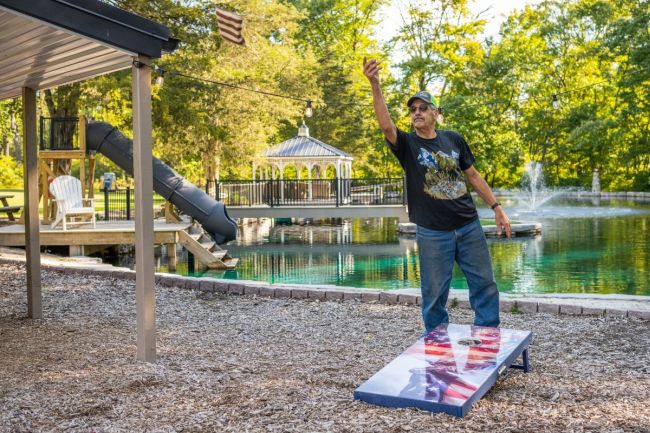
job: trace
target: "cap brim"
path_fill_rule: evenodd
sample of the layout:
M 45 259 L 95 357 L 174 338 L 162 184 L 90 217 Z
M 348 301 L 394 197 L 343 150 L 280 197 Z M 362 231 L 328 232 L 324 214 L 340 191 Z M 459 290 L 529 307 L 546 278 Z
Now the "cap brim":
M 426 103 L 429 104 L 434 105 L 429 101 L 427 101 L 427 100 L 420 97 L 419 97 L 414 96 L 410 98 L 407 103 L 407 107 L 410 107 L 412 103 L 416 100 L 421 100 Z

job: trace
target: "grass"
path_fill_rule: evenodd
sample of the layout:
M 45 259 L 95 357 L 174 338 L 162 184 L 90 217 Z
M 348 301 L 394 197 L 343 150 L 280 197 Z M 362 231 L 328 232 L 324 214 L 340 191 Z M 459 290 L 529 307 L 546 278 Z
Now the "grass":
M 14 195 L 14 197 L 7 199 L 10 206 L 11 205 L 24 205 L 24 193 L 22 189 L 0 189 L 0 194 L 5 194 Z

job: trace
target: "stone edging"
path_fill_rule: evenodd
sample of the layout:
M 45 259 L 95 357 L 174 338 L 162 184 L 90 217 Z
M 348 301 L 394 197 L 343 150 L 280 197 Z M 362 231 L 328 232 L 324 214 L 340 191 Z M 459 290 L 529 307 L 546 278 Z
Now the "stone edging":
M 409 293 L 396 293 L 375 289 L 359 289 L 328 286 L 281 285 L 252 281 L 217 279 L 208 277 L 188 277 L 164 273 L 155 273 L 155 282 L 162 286 L 195 290 L 208 294 L 243 295 L 285 299 L 309 299 L 323 301 L 335 301 L 356 300 L 360 302 L 377 303 L 392 305 L 421 305 L 421 295 Z M 500 308 L 502 312 L 521 313 L 546 313 L 559 315 L 611 317 L 650 320 L 650 311 L 640 310 L 626 310 L 613 308 L 585 307 L 579 305 L 512 299 L 500 299 Z M 42 269 L 67 274 L 74 274 L 104 276 L 127 280 L 135 280 L 135 270 L 105 266 L 94 267 L 90 266 L 67 266 L 48 264 L 42 264 Z M 448 306 L 470 309 L 469 301 L 450 292 Z M 8 264 L 25 263 L 24 259 L 16 259 L 0 258 L 0 264 Z

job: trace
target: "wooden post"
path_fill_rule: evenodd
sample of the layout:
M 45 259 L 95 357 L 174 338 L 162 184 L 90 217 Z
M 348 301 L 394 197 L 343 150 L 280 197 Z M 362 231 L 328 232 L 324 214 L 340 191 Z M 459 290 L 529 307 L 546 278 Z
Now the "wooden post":
M 23 151 L 25 168 L 24 175 L 24 200 L 25 204 L 24 211 L 27 280 L 27 294 L 28 318 L 38 319 L 42 318 L 42 300 L 40 260 L 39 205 L 39 177 L 37 131 L 36 91 L 25 86 L 22 90 L 23 108 L 23 137 L 24 147 Z
M 80 116 L 78 123 L 78 140 L 80 151 L 81 156 L 79 164 L 79 168 L 80 180 L 82 187 L 82 197 L 87 198 L 89 197 L 87 192 L 86 171 L 85 163 L 86 161 L 86 120 L 85 116 Z
M 174 243 L 169 243 L 167 244 L 166 245 L 166 250 L 168 258 L 168 271 L 171 272 L 175 272 L 177 267 L 177 255 L 176 244 Z
M 39 163 L 40 178 L 41 186 L 41 193 L 43 198 L 42 202 L 43 206 L 43 217 L 42 219 L 44 224 L 50 224 L 50 213 L 49 186 L 48 161 L 45 159 L 41 159 Z
M 136 265 L 137 359 L 155 363 L 156 357 L 155 295 L 153 220 L 153 172 L 152 149 L 151 86 L 151 59 L 145 56 L 137 56 L 132 67 L 132 99 L 134 142 L 133 149 L 136 212 L 135 219 L 135 234 L 136 242 L 135 259 Z

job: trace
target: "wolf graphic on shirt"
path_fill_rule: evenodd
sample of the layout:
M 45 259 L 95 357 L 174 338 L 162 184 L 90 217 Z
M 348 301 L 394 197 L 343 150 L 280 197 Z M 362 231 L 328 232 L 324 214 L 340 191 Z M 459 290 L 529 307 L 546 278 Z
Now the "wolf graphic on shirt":
M 467 193 L 467 188 L 464 176 L 459 167 L 458 161 L 459 157 L 457 152 L 453 150 L 451 156 L 439 151 L 434 154 L 422 148 L 421 147 L 417 162 L 428 169 L 425 176 L 424 190 L 426 194 L 436 199 L 451 200 L 461 197 Z

